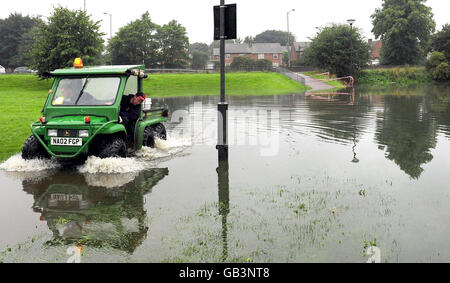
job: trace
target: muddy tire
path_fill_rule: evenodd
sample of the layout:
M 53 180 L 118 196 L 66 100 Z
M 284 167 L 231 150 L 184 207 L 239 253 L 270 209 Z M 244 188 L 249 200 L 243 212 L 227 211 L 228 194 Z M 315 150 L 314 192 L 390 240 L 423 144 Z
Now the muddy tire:
M 143 146 L 146 147 L 154 148 L 155 146 L 155 140 L 156 132 L 155 132 L 153 127 L 147 127 L 144 132 L 143 142 Z
M 48 159 L 51 157 L 50 155 L 45 149 L 39 141 L 34 135 L 33 135 L 28 138 L 23 147 L 22 152 L 22 158 L 26 160 L 29 160 L 39 158 L 44 159 Z
M 125 141 L 120 137 L 115 137 L 112 139 L 103 141 L 102 145 L 97 155 L 98 157 L 103 159 L 105 158 L 109 158 L 114 157 L 123 158 L 127 156 L 127 146 Z
M 167 137 L 166 130 L 163 124 L 159 123 L 157 124 L 152 126 L 153 130 L 155 133 L 155 137 L 156 137 L 163 140 L 167 140 Z

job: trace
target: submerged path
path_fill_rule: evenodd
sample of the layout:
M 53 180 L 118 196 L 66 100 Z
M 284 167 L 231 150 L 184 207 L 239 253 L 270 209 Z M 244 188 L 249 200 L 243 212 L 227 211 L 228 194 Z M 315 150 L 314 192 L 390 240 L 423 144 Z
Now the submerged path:
M 333 89 L 334 87 L 324 82 L 305 75 L 301 73 L 297 73 L 297 75 L 303 79 L 306 85 L 312 88 L 311 91 L 315 91 L 324 90 Z
M 278 71 L 279 72 L 284 75 L 307 86 L 311 87 L 311 91 L 317 91 L 333 89 L 334 87 L 324 82 L 301 73 L 295 72 L 293 72 L 287 69 L 283 68 L 279 68 Z

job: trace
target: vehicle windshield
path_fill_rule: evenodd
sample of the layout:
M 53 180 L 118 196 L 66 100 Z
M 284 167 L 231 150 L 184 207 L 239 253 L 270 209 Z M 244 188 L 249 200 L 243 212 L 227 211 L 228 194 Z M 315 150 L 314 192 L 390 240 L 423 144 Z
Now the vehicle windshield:
M 90 78 L 86 77 L 87 78 L 62 78 L 59 83 L 52 101 L 52 105 L 57 106 L 102 106 L 113 105 L 116 99 L 120 83 L 120 77 L 94 77 Z

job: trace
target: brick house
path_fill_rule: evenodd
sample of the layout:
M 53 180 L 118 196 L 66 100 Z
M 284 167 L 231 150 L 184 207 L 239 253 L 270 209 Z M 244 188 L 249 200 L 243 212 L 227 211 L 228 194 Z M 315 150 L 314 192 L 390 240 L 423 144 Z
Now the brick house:
M 292 62 L 294 61 L 301 56 L 302 56 L 307 47 L 309 46 L 310 42 L 295 42 L 291 45 L 290 56 L 290 61 Z
M 246 44 L 225 44 L 225 65 L 230 66 L 234 59 L 239 56 L 244 56 L 249 57 L 255 60 L 262 59 L 268 60 L 272 62 L 273 67 L 278 67 L 282 65 L 282 56 L 283 50 L 282 46 L 278 43 L 254 43 L 250 45 Z M 213 48 L 213 54 L 212 61 L 216 62 L 220 61 L 220 48 Z
M 371 49 L 370 59 L 371 61 L 371 65 L 375 65 L 379 64 L 380 54 L 380 53 L 382 46 L 383 45 L 381 40 L 374 41 L 371 39 L 369 39 L 368 43 Z

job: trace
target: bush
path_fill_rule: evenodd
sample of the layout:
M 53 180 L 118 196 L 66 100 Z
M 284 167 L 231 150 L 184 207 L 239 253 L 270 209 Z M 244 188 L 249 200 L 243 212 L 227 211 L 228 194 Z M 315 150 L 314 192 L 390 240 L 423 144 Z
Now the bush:
M 259 59 L 254 62 L 254 66 L 259 69 L 264 70 L 270 70 L 272 67 L 272 62 L 270 60 L 264 59 Z
M 437 66 L 432 73 L 432 78 L 437 81 L 449 81 L 450 79 L 450 66 L 447 62 L 443 62 Z
M 430 70 L 433 68 L 435 68 L 441 64 L 442 63 L 447 61 L 445 56 L 443 52 L 437 52 L 437 51 L 432 53 L 428 61 L 427 62 L 427 69 Z
M 429 59 L 427 63 L 427 69 L 433 79 L 433 80 L 440 81 L 449 81 L 450 79 L 450 69 L 449 64 L 445 55 L 443 52 L 439 52 L 435 51 L 437 52 L 433 52 Z
M 252 68 L 254 67 L 255 62 L 252 58 L 244 56 L 239 56 L 235 58 L 234 58 L 232 63 L 231 64 L 231 69 L 236 70 L 238 70 Z

